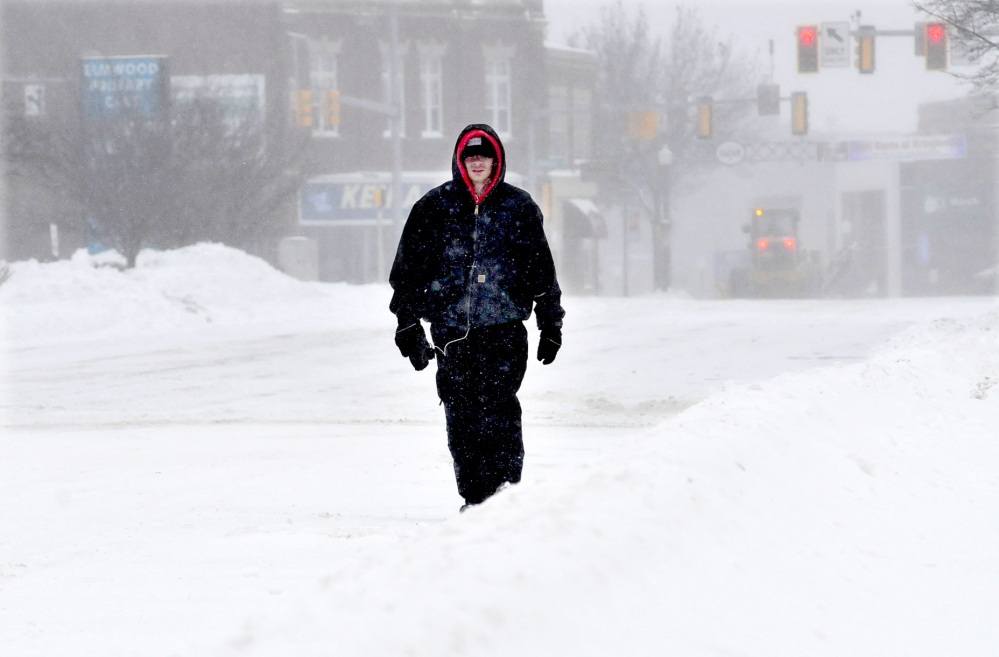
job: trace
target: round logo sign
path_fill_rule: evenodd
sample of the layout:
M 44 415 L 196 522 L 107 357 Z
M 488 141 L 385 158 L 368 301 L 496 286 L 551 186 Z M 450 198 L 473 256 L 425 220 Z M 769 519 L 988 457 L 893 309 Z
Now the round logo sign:
M 727 141 L 720 144 L 716 150 L 716 157 L 722 163 L 728 165 L 734 165 L 744 160 L 746 153 L 746 149 L 742 144 L 736 141 Z

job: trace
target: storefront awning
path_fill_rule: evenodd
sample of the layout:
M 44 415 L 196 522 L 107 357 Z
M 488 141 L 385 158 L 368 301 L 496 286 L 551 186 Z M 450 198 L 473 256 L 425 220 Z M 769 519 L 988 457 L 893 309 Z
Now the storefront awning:
M 570 238 L 590 238 L 601 239 L 607 236 L 606 224 L 598 207 L 591 199 L 581 198 L 571 198 L 565 200 L 564 209 L 564 215 L 565 237 Z

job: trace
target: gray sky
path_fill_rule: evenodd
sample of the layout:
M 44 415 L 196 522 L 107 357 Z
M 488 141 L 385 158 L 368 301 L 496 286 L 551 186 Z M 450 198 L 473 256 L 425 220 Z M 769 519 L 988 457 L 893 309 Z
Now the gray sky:
M 876 40 L 876 73 L 862 76 L 855 68 L 823 69 L 817 74 L 797 74 L 795 58 L 795 30 L 798 25 L 850 20 L 851 13 L 861 9 L 863 24 L 875 25 L 879 29 L 912 29 L 914 21 L 925 20 L 906 0 L 885 0 L 858 2 L 831 2 L 823 0 L 799 0 L 780 2 L 761 2 L 754 0 L 726 0 L 681 3 L 696 9 L 705 24 L 719 26 L 719 36 L 735 35 L 739 46 L 747 52 L 760 52 L 762 62 L 768 62 L 768 40 L 775 41 L 774 78 L 785 96 L 794 91 L 806 91 L 809 95 L 812 130 L 818 131 L 834 130 L 844 133 L 895 133 L 916 131 L 916 108 L 919 103 L 965 96 L 969 88 L 946 73 L 926 72 L 923 58 L 914 56 L 912 37 L 883 37 Z M 599 16 L 599 8 L 611 3 L 592 0 L 544 0 L 549 22 L 548 41 L 563 43 L 569 35 Z M 667 33 L 678 2 L 623 0 L 628 9 L 644 6 L 654 32 Z M 971 70 L 963 67 L 952 70 L 964 72 Z

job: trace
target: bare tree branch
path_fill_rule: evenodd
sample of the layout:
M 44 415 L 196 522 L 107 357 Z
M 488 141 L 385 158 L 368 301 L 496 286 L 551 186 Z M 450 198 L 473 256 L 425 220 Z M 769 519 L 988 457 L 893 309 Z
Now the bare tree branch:
M 642 8 L 632 14 L 619 1 L 602 9 L 599 20 L 576 35 L 573 43 L 596 52 L 598 60 L 596 95 L 612 106 L 604 108 L 599 122 L 605 128 L 597 134 L 596 152 L 598 160 L 611 163 L 621 181 L 620 193 L 635 198 L 636 189 L 640 199 L 651 198 L 651 188 L 658 184 L 655 156 L 663 145 L 668 145 L 677 164 L 678 178 L 695 173 L 700 165 L 695 155 L 699 151 L 692 105 L 700 95 L 719 99 L 754 98 L 760 68 L 753 58 L 741 56 L 731 38 L 720 39 L 716 30 L 704 26 L 693 8 L 678 7 L 668 38 L 653 37 Z M 665 108 L 664 134 L 650 143 L 628 139 L 628 107 Z M 734 129 L 743 118 L 755 111 L 755 103 L 716 105 L 715 122 L 720 130 Z
M 52 190 L 64 193 L 78 204 L 90 238 L 121 252 L 132 267 L 139 250 L 145 247 L 172 248 L 200 241 L 216 241 L 244 249 L 275 230 L 274 212 L 297 191 L 305 138 L 295 135 L 291 129 L 281 134 L 265 131 L 262 118 L 251 112 L 234 121 L 222 105 L 208 98 L 175 105 L 168 117 L 151 117 L 128 111 L 112 120 L 84 121 L 82 116 L 54 118 L 42 122 L 14 115 L 6 125 L 3 151 L 11 173 L 41 180 Z
M 999 0 L 932 0 L 922 1 L 914 0 L 911 5 L 933 19 L 947 24 L 950 28 L 949 33 L 952 47 L 955 42 L 960 42 L 972 58 L 979 60 L 975 72 L 966 74 L 950 71 L 951 75 L 972 85 L 975 91 L 984 93 L 995 92 L 999 87 L 999 42 L 996 38 L 999 34 Z

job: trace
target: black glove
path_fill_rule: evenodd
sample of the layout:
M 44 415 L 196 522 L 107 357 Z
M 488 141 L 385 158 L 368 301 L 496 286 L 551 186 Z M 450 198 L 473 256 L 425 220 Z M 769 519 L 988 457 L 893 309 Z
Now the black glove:
M 556 327 L 549 327 L 541 330 L 538 348 L 537 357 L 545 366 L 553 362 L 561 346 L 562 338 L 561 329 Z
M 417 319 L 414 323 L 410 323 L 405 327 L 401 321 L 395 336 L 395 342 L 403 357 L 409 358 L 414 368 L 418 371 L 424 370 L 435 356 L 434 350 L 427 341 L 423 326 Z

